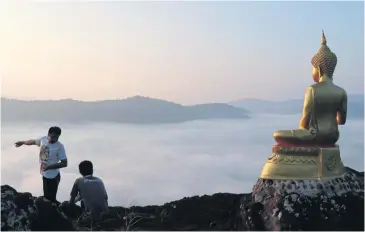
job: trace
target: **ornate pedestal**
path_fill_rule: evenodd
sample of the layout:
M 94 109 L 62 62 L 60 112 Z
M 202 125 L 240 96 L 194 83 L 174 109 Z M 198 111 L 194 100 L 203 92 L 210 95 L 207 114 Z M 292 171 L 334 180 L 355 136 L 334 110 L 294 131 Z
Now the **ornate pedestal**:
M 274 145 L 272 149 L 272 154 L 268 159 L 263 168 L 260 177 L 260 178 L 265 179 L 307 180 L 330 179 L 343 176 L 345 172 L 344 166 L 340 156 L 339 146 L 337 145 L 329 147 L 299 147 Z

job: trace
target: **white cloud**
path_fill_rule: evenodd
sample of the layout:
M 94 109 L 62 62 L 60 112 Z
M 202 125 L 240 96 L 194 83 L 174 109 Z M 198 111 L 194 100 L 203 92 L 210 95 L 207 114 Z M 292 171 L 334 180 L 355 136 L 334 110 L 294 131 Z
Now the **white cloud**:
M 111 205 L 119 205 L 128 204 L 126 201 L 141 205 L 152 204 L 160 204 L 187 196 L 209 194 L 221 192 L 245 193 L 250 191 L 258 176 L 265 161 L 271 152 L 271 147 L 274 143 L 272 133 L 278 129 L 291 129 L 296 127 L 300 116 L 258 116 L 249 120 L 237 121 L 199 121 L 180 124 L 160 125 L 93 124 L 73 125 L 68 124 L 60 125 L 63 129 L 61 140 L 66 148 L 70 166 L 62 170 L 62 178 L 59 190 L 58 199 L 62 201 L 67 200 L 73 183 L 78 176 L 78 165 L 80 161 L 87 159 L 94 163 L 95 175 L 103 179 L 108 191 Z M 44 135 L 51 124 L 32 124 L 2 125 L 2 153 L 1 174 L 2 184 L 8 184 L 20 191 L 28 191 L 37 196 L 42 194 L 42 184 L 39 172 L 37 147 L 28 147 L 14 148 L 13 143 L 18 140 L 34 138 Z M 339 142 L 343 159 L 346 165 L 359 170 L 364 170 L 363 121 L 348 121 L 346 125 L 341 128 L 341 138 Z

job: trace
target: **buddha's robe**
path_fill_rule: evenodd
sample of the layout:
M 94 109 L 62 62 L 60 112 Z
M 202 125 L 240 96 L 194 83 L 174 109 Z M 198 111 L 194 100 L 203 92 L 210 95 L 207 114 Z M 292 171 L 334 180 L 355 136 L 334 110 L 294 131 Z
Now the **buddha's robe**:
M 332 78 L 325 75 L 320 78 L 319 82 L 314 84 L 307 88 L 304 103 L 302 115 L 300 122 L 299 129 L 293 130 L 280 130 L 275 132 L 274 135 L 275 140 L 280 144 L 311 144 L 332 145 L 336 143 L 339 138 L 339 133 L 338 124 L 342 125 L 345 124 L 347 115 L 347 95 L 345 90 L 339 87 L 332 82 Z

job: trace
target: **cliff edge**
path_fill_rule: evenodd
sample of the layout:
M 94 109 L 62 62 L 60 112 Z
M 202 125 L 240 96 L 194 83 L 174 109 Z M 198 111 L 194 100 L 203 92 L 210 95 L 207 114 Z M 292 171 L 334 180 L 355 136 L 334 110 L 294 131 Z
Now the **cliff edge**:
M 347 167 L 347 173 L 343 178 L 320 184 L 288 181 L 276 183 L 259 179 L 253 189 L 253 193 L 245 194 L 218 193 L 211 196 L 191 197 L 167 203 L 161 206 L 147 206 L 143 207 L 135 206 L 129 208 L 119 207 L 110 207 L 110 212 L 97 222 L 91 223 L 88 216 L 82 215 L 81 208 L 76 205 L 72 206 L 62 203 L 57 206 L 53 205 L 42 197 L 35 197 L 28 193 L 20 193 L 8 185 L 1 185 L 1 230 L 36 230 L 41 231 L 104 230 L 158 230 L 162 231 L 181 230 L 289 230 L 341 230 L 364 231 L 364 172 L 358 172 Z M 298 194 L 300 188 L 312 189 L 311 194 Z

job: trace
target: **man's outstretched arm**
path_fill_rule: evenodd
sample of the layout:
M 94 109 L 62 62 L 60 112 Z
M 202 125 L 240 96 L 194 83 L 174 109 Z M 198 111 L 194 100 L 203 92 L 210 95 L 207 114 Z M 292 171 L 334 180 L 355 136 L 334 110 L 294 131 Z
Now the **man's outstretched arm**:
M 15 147 L 19 147 L 23 145 L 28 145 L 28 146 L 32 145 L 36 145 L 39 146 L 39 140 L 37 139 L 29 139 L 31 140 L 19 141 L 15 143 Z

